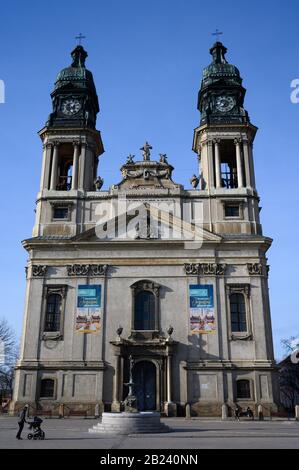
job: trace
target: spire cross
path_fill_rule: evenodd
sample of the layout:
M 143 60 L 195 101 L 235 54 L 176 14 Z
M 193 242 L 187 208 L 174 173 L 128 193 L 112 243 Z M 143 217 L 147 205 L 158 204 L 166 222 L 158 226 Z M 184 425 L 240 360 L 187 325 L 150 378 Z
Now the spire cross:
M 78 45 L 82 45 L 81 44 L 82 39 L 84 39 L 87 37 L 81 34 L 83 33 L 79 33 L 79 35 L 74 38 L 78 40 Z
M 216 32 L 212 33 L 213 36 L 216 36 L 217 41 L 219 40 L 219 36 L 220 36 L 224 33 L 222 32 L 217 29 L 216 28 Z

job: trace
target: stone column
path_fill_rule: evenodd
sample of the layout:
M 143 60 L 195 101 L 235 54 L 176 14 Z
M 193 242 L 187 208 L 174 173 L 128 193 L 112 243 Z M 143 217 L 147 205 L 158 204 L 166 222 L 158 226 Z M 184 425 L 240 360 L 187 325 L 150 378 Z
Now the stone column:
M 82 143 L 81 146 L 81 154 L 79 159 L 80 163 L 79 165 L 78 184 L 78 188 L 83 190 L 84 188 L 85 190 L 85 169 L 86 163 L 85 165 L 86 159 L 86 143 Z
M 251 177 L 251 183 L 254 190 L 256 188 L 255 175 L 254 163 L 253 154 L 253 142 L 248 142 L 249 158 L 250 169 Z
M 46 164 L 47 148 L 46 144 L 43 144 L 43 148 L 42 165 L 41 173 L 40 186 L 40 191 L 44 190 L 42 189 L 48 189 L 44 187 L 45 179 L 45 168 Z
M 167 402 L 165 406 L 165 412 L 167 416 L 176 416 L 177 414 L 177 408 L 176 403 L 172 403 L 172 356 L 169 350 L 167 352 L 167 372 L 166 370 L 167 376 Z
M 120 355 L 117 355 L 116 357 L 115 374 L 114 379 L 113 398 L 113 402 L 111 406 L 113 412 L 117 412 L 120 411 L 119 391 L 120 379 L 120 371 L 121 359 Z
M 208 162 L 208 158 L 207 143 L 205 140 L 200 146 L 200 156 L 201 176 L 201 188 L 202 190 L 206 190 L 209 184 L 209 179 Z
M 242 158 L 241 151 L 241 140 L 239 139 L 235 139 L 236 151 L 237 172 L 238 184 L 238 188 L 240 188 L 244 187 L 243 176 Z
M 40 187 L 40 192 L 44 189 L 49 189 L 50 177 L 51 162 L 52 156 L 52 143 L 47 142 L 43 147 L 43 161 L 41 174 Z
M 56 141 L 54 144 L 53 155 L 52 166 L 51 175 L 50 190 L 56 190 L 57 185 L 58 167 L 58 147 L 59 145 Z
M 245 173 L 246 179 L 245 186 L 248 187 L 252 187 L 252 181 L 250 165 L 250 161 L 249 150 L 248 141 L 243 141 L 243 151 L 244 159 Z
M 207 152 L 208 162 L 209 176 L 208 174 L 209 186 L 211 188 L 215 188 L 215 184 L 214 169 L 214 164 L 213 145 L 213 141 L 211 140 L 210 139 L 207 143 Z
M 74 142 L 73 165 L 72 180 L 72 182 L 71 189 L 74 190 L 78 189 L 78 180 L 79 160 L 79 142 Z
M 86 149 L 85 164 L 84 190 L 89 191 L 93 189 L 94 183 L 94 151 L 93 146 L 89 145 L 88 145 Z
M 298 421 L 299 421 L 299 405 L 296 405 L 295 408 L 295 420 Z
M 171 362 L 171 357 L 169 354 L 167 357 L 167 402 L 171 403 L 172 401 L 172 379 Z
M 201 162 L 201 152 L 200 154 L 201 145 L 198 150 L 197 158 L 198 164 L 198 168 L 199 184 L 199 189 L 205 189 L 203 188 L 202 179 Z
M 215 167 L 216 183 L 216 187 L 217 189 L 222 187 L 221 180 L 221 166 L 220 151 L 219 147 L 220 139 L 216 139 L 214 140 L 215 158 Z

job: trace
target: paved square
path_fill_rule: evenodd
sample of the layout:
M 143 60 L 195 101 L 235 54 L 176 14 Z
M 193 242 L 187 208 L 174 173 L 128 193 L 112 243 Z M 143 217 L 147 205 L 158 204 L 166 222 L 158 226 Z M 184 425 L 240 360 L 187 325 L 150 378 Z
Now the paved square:
M 45 448 L 50 449 L 70 449 L 74 448 L 85 449 L 210 449 L 218 448 L 225 449 L 256 449 L 260 448 L 277 449 L 299 449 L 299 422 L 293 421 L 240 421 L 242 422 L 198 419 L 186 420 L 182 418 L 172 418 L 163 420 L 174 430 L 168 434 L 135 435 L 123 436 L 101 436 L 87 432 L 97 421 L 93 419 L 45 419 L 42 426 L 46 434 L 46 441 L 27 441 L 28 428 L 26 424 L 22 433 L 23 440 L 19 441 L 15 438 L 17 430 L 17 418 L 5 417 L 0 417 L 0 448 L 39 449 Z

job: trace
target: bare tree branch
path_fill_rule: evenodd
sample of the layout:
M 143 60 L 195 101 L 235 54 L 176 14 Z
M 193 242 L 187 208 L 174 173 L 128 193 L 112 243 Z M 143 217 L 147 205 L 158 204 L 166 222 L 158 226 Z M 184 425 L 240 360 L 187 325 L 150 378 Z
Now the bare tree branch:
M 0 319 L 0 346 L 2 345 L 1 351 L 3 356 L 0 359 L 0 399 L 7 394 L 12 395 L 14 376 L 14 369 L 19 353 L 16 337 L 14 332 L 5 319 Z

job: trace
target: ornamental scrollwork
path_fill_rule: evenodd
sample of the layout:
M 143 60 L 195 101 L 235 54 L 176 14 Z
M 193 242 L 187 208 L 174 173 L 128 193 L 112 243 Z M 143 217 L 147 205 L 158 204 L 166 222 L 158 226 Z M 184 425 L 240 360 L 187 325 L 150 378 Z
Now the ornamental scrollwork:
M 41 277 L 45 276 L 47 269 L 47 265 L 32 265 L 32 276 L 35 277 Z
M 190 264 L 185 264 L 185 273 L 188 275 L 224 275 L 226 270 L 226 264 L 212 263 L 194 263 Z
M 268 266 L 264 268 L 263 264 L 261 263 L 247 263 L 247 268 L 249 275 L 259 275 L 268 274 L 269 268 L 268 270 Z
M 68 276 L 89 276 L 87 275 L 96 276 L 100 276 L 105 275 L 107 271 L 108 265 L 104 265 L 82 264 L 75 264 L 73 265 L 67 265 L 67 272 Z

